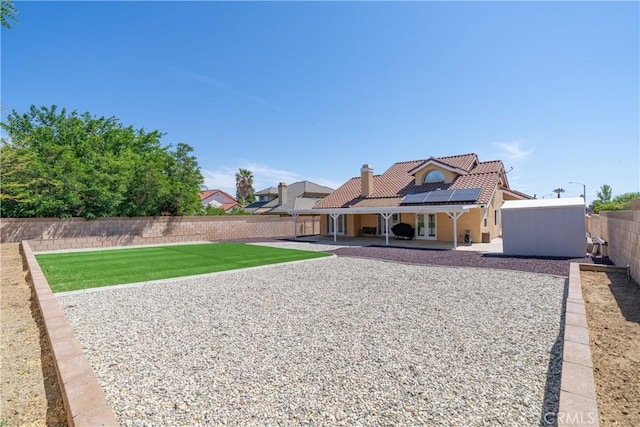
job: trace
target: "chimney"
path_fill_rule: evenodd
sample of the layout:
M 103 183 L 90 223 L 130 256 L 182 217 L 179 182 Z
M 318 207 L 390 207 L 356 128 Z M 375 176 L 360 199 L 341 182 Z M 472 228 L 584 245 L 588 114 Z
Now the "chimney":
M 280 182 L 278 186 L 278 190 L 279 204 L 283 205 L 288 202 L 287 201 L 287 184 L 284 182 Z
M 366 197 L 373 193 L 373 167 L 369 164 L 363 164 L 361 171 L 361 196 Z

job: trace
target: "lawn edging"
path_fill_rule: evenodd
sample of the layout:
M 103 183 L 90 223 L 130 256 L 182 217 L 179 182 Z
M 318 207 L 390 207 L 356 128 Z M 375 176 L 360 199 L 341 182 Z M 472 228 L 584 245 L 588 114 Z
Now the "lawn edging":
M 559 410 L 557 415 L 557 423 L 559 427 L 565 426 L 586 425 L 599 426 L 599 417 L 596 392 L 591 354 L 588 325 L 582 290 L 580 272 L 583 264 L 575 263 L 570 263 L 569 288 L 566 304 L 563 344 L 563 349 L 559 403 Z
M 46 334 L 50 345 L 57 376 L 64 402 L 68 425 L 72 427 L 95 426 L 119 426 L 118 422 L 113 411 L 107 402 L 104 392 L 98 382 L 92 369 L 83 352 L 80 344 L 76 338 L 38 263 L 27 241 L 22 241 L 22 250 L 27 263 L 36 300 L 41 313 Z

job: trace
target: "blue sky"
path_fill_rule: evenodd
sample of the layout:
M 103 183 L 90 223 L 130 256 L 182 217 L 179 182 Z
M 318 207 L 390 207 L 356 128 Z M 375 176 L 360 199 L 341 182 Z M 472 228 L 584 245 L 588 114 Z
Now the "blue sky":
M 592 200 L 601 184 L 610 184 L 615 194 L 640 190 L 640 2 L 52 2 L 16 2 L 19 22 L 10 30 L 2 29 L 2 119 L 13 109 L 24 113 L 30 105 L 63 107 L 100 116 L 116 116 L 123 124 L 164 131 L 163 145 L 185 142 L 193 146 L 208 187 L 235 193 L 234 172 L 245 167 L 254 173 L 256 190 L 303 179 L 334 187 L 359 174 L 362 163 L 370 163 L 379 174 L 395 162 L 474 152 L 483 160 L 503 159 L 512 188 L 542 197 L 562 186 L 565 197 L 582 195 L 582 182 L 587 188 L 587 202 Z

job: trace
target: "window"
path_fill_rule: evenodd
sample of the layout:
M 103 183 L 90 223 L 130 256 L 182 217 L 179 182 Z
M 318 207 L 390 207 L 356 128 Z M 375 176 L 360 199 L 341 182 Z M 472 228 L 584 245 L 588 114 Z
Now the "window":
M 437 170 L 432 170 L 425 176 L 424 183 L 443 182 L 445 181 L 444 175 L 441 171 Z
M 484 219 L 484 227 L 487 227 L 488 226 L 488 222 L 486 216 Z
M 498 225 L 499 223 L 499 210 L 495 210 L 494 223 L 494 225 Z

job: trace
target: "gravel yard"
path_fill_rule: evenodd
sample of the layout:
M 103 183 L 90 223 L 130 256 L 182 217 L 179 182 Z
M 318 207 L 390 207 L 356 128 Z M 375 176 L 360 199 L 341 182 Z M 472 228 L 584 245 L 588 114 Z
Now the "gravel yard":
M 254 425 L 498 425 L 539 425 L 541 415 L 555 405 L 559 386 L 558 345 L 564 278 L 511 271 L 420 266 L 346 257 L 336 257 L 285 265 L 278 265 L 139 287 L 63 296 L 58 298 L 115 412 L 122 425 L 184 425 L 211 424 Z

